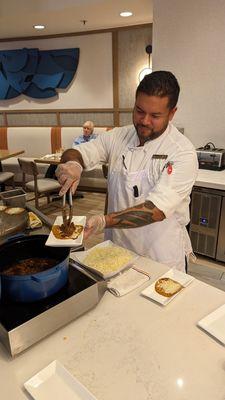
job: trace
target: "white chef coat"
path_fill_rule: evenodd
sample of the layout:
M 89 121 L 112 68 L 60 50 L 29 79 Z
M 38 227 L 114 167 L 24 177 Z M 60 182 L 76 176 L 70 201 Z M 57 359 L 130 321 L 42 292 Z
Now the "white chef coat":
M 196 152 L 191 142 L 170 123 L 161 136 L 139 147 L 139 139 L 134 127 L 130 126 L 118 128 L 99 136 L 96 140 L 86 144 L 79 145 L 79 150 L 82 155 L 86 169 L 91 169 L 101 161 L 109 164 L 108 179 L 108 212 L 116 212 L 143 203 L 148 199 L 165 214 L 166 218 L 162 221 L 153 223 L 142 227 L 125 229 L 106 229 L 106 238 L 143 256 L 148 256 L 155 260 L 166 264 L 170 267 L 185 271 L 185 255 L 188 256 L 192 251 L 190 240 L 185 226 L 189 223 L 189 212 L 190 194 L 197 175 L 198 165 Z

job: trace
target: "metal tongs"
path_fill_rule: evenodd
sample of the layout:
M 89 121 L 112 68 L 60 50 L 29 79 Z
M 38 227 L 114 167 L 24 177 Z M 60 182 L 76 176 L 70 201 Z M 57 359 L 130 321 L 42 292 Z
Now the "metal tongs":
M 66 198 L 66 194 L 63 195 L 62 211 L 63 223 L 62 227 L 65 233 L 68 232 L 69 229 L 72 221 L 73 213 L 73 207 L 72 192 L 70 188 L 69 193 L 68 199 L 69 201 L 69 216 L 67 213 Z

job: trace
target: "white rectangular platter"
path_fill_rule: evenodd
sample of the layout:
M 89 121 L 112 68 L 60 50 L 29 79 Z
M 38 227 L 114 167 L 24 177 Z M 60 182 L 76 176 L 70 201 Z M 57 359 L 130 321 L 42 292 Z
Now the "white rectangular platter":
M 102 277 L 103 279 L 107 279 L 118 274 L 120 272 L 132 265 L 132 264 L 136 258 L 140 257 L 135 253 L 129 250 L 128 250 L 131 256 L 131 258 L 128 262 L 124 264 L 119 268 L 115 271 L 107 272 L 102 272 L 95 268 L 91 266 L 86 265 L 85 262 L 85 257 L 94 249 L 107 247 L 111 246 L 119 248 L 121 248 L 122 247 L 118 246 L 111 241 L 107 240 L 97 245 L 86 251 L 78 252 L 75 253 L 71 255 L 71 258 L 78 261 L 81 264 L 86 268 Z
M 54 235 L 52 231 L 50 233 L 48 238 L 46 242 L 46 246 L 59 247 L 75 247 L 81 245 L 83 241 L 83 237 L 84 229 L 81 234 L 75 239 L 57 239 Z M 81 225 L 85 228 L 86 220 L 86 216 L 73 216 L 72 221 L 75 225 Z M 64 222 L 62 216 L 58 216 L 55 221 L 53 225 L 60 225 Z
M 59 361 L 55 360 L 42 370 L 23 384 L 26 389 L 35 400 L 48 400 L 52 399 L 57 400 L 97 400 L 75 377 L 68 372 L 68 371 Z
M 197 323 L 197 325 L 213 336 L 217 339 L 224 345 L 225 345 L 225 304 L 224 304 L 213 312 L 208 315 Z
M 180 283 L 184 288 L 190 284 L 195 278 L 180 271 L 175 269 L 170 269 L 168 272 L 161 276 L 153 283 L 149 286 L 143 291 L 141 293 L 142 295 L 155 301 L 159 303 L 164 306 L 171 302 L 175 297 L 181 293 L 185 289 L 183 289 L 172 296 L 170 297 L 166 297 L 156 292 L 155 288 L 155 284 L 159 278 L 167 277 L 170 278 Z

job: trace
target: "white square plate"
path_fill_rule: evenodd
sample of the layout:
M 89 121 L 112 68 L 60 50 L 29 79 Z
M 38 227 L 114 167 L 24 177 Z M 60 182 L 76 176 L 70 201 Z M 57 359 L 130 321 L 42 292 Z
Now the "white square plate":
M 183 289 L 172 296 L 170 297 L 166 297 L 156 292 L 155 288 L 155 284 L 159 278 L 167 277 L 170 278 L 180 283 L 184 288 L 190 284 L 195 278 L 180 271 L 175 269 L 170 269 L 168 272 L 161 276 L 153 283 L 143 291 L 141 293 L 142 295 L 151 299 L 165 306 L 166 305 L 174 299 L 178 294 L 182 292 Z
M 77 239 L 57 239 L 54 235 L 52 231 L 51 231 L 47 240 L 45 244 L 48 246 L 65 247 L 73 247 L 81 245 L 83 241 L 83 237 L 84 229 L 80 235 L 79 235 Z M 86 223 L 86 216 L 74 216 L 71 221 L 75 223 L 73 224 L 81 225 L 84 227 Z M 58 216 L 55 221 L 53 225 L 60 225 L 64 222 L 62 216 Z
M 223 344 L 225 345 L 225 304 L 224 304 L 213 312 L 208 315 L 197 323 L 198 326 L 202 328 L 213 336 L 217 339 Z
M 78 400 L 97 400 L 76 378 L 67 371 L 67 370 L 59 361 L 55 360 L 42 370 L 24 383 L 24 386 L 31 395 L 35 400 Z
M 118 274 L 118 273 L 122 271 L 132 264 L 139 256 L 135 253 L 129 250 L 128 250 L 132 256 L 131 260 L 127 263 L 122 265 L 118 270 L 110 272 L 104 273 L 93 267 L 88 266 L 84 264 L 84 260 L 85 258 L 93 249 L 102 247 L 113 246 L 120 248 L 122 247 L 118 246 L 111 241 L 107 240 L 97 245 L 86 251 L 77 252 L 71 255 L 72 259 L 76 260 L 86 268 L 102 277 L 103 279 L 107 279 Z

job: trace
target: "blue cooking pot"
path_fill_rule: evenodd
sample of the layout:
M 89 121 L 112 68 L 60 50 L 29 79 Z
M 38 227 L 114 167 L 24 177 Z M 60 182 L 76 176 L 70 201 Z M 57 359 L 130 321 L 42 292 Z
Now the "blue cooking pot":
M 14 238 L 1 245 L 0 250 L 0 260 L 1 296 L 2 300 L 20 302 L 31 302 L 43 299 L 52 295 L 62 288 L 67 283 L 69 263 L 70 248 L 60 247 L 54 247 L 44 246 L 48 237 L 47 235 L 33 235 L 31 236 L 25 236 Z M 23 263 L 28 259 L 33 261 L 34 266 L 40 264 L 40 259 L 44 260 L 47 266 L 49 261 L 52 266 L 41 272 L 29 273 L 22 275 L 13 274 L 13 266 L 11 269 L 10 275 L 5 275 L 4 273 L 12 263 L 16 266 L 18 262 Z

